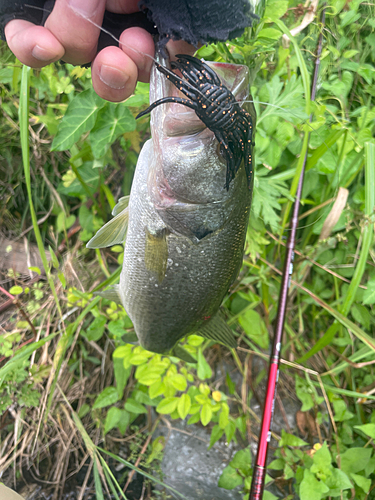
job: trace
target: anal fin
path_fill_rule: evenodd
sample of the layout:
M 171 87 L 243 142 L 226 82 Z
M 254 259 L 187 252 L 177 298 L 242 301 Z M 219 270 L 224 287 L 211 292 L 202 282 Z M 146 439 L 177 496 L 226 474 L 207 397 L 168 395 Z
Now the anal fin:
M 226 322 L 217 314 L 208 322 L 201 327 L 195 334 L 199 335 L 205 338 L 219 342 L 231 348 L 237 348 L 237 343 L 232 331 Z
M 197 362 L 185 349 L 178 345 L 176 345 L 169 353 L 170 355 L 178 358 L 186 362 L 191 363 L 195 363 Z

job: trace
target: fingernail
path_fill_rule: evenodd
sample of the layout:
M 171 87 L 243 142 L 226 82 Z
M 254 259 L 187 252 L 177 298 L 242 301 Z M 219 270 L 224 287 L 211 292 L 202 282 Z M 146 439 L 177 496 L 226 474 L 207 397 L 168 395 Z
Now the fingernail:
M 81 15 L 90 18 L 95 16 L 97 8 L 98 8 L 100 4 L 100 0 L 69 0 L 68 3 L 72 10 Z
M 99 73 L 99 77 L 102 82 L 111 88 L 116 89 L 120 89 L 124 88 L 129 78 L 129 76 L 122 71 L 116 68 L 103 64 L 100 69 Z
M 32 51 L 32 56 L 36 59 L 40 61 L 45 62 L 52 61 L 56 56 L 57 55 L 53 54 L 48 50 L 38 45 L 35 45 Z

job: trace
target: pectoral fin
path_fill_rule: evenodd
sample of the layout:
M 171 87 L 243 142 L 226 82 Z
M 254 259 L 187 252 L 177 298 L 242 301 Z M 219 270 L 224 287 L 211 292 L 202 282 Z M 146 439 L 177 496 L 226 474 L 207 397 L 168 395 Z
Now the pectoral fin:
M 169 354 L 182 360 L 189 363 L 195 363 L 197 362 L 186 350 L 181 347 L 177 345 L 170 351 L 170 353 Z
M 146 228 L 145 258 L 144 256 L 146 268 L 150 271 L 156 273 L 159 283 L 163 281 L 165 274 L 167 266 L 168 252 L 167 235 L 167 231 L 168 230 L 164 229 L 155 234 L 151 234 Z
M 122 303 L 119 291 L 119 285 L 114 285 L 103 291 L 97 292 L 94 294 L 101 297 L 112 301 L 118 304 L 122 305 Z
M 231 348 L 237 348 L 237 343 L 232 331 L 226 322 L 218 315 L 216 315 L 207 323 L 196 332 L 195 333 L 205 338 L 219 342 Z
M 115 216 L 117 215 L 128 207 L 129 201 L 130 195 L 122 197 L 118 200 L 118 202 L 115 206 L 112 211 L 112 215 Z
M 125 240 L 128 224 L 128 220 L 129 216 L 128 207 L 126 207 L 123 211 L 117 214 L 113 219 L 103 226 L 87 244 L 87 248 L 102 248 L 112 246 L 116 244 L 122 244 Z

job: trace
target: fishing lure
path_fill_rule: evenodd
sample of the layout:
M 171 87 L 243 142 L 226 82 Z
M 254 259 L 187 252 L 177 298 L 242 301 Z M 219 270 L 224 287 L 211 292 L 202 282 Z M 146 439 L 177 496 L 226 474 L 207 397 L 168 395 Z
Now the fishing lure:
M 177 55 L 177 61 L 171 61 L 171 68 L 179 70 L 185 79 L 181 79 L 173 72 L 158 63 L 155 63 L 158 70 L 168 78 L 187 98 L 167 96 L 154 102 L 145 110 L 137 115 L 137 119 L 149 113 L 158 106 L 165 103 L 178 103 L 193 109 L 198 117 L 214 134 L 222 148 L 222 151 L 227 163 L 226 187 L 229 191 L 229 184 L 234 179 L 243 159 L 247 178 L 248 189 L 252 190 L 253 174 L 252 165 L 253 127 L 251 115 L 239 105 L 231 91 L 221 82 L 217 74 L 206 64 L 193 56 L 185 55 Z

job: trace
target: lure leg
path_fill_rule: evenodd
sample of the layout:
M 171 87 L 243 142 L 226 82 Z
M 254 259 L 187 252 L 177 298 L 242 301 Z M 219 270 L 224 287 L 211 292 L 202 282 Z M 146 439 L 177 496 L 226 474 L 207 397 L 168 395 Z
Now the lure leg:
M 186 66 L 192 66 L 195 70 L 200 72 L 204 75 L 208 82 L 220 86 L 221 84 L 220 80 L 217 74 L 207 65 L 198 59 L 192 56 L 181 54 L 183 55 L 176 55 L 178 62 L 182 62 L 182 64 L 186 63 Z
M 161 99 L 160 99 L 151 104 L 147 109 L 139 113 L 136 117 L 136 119 L 137 119 L 150 113 L 153 109 L 162 104 L 169 103 L 174 103 L 181 104 L 190 108 L 194 110 L 195 111 L 197 111 L 197 108 L 195 104 L 191 101 L 190 100 L 178 97 L 166 97 Z

